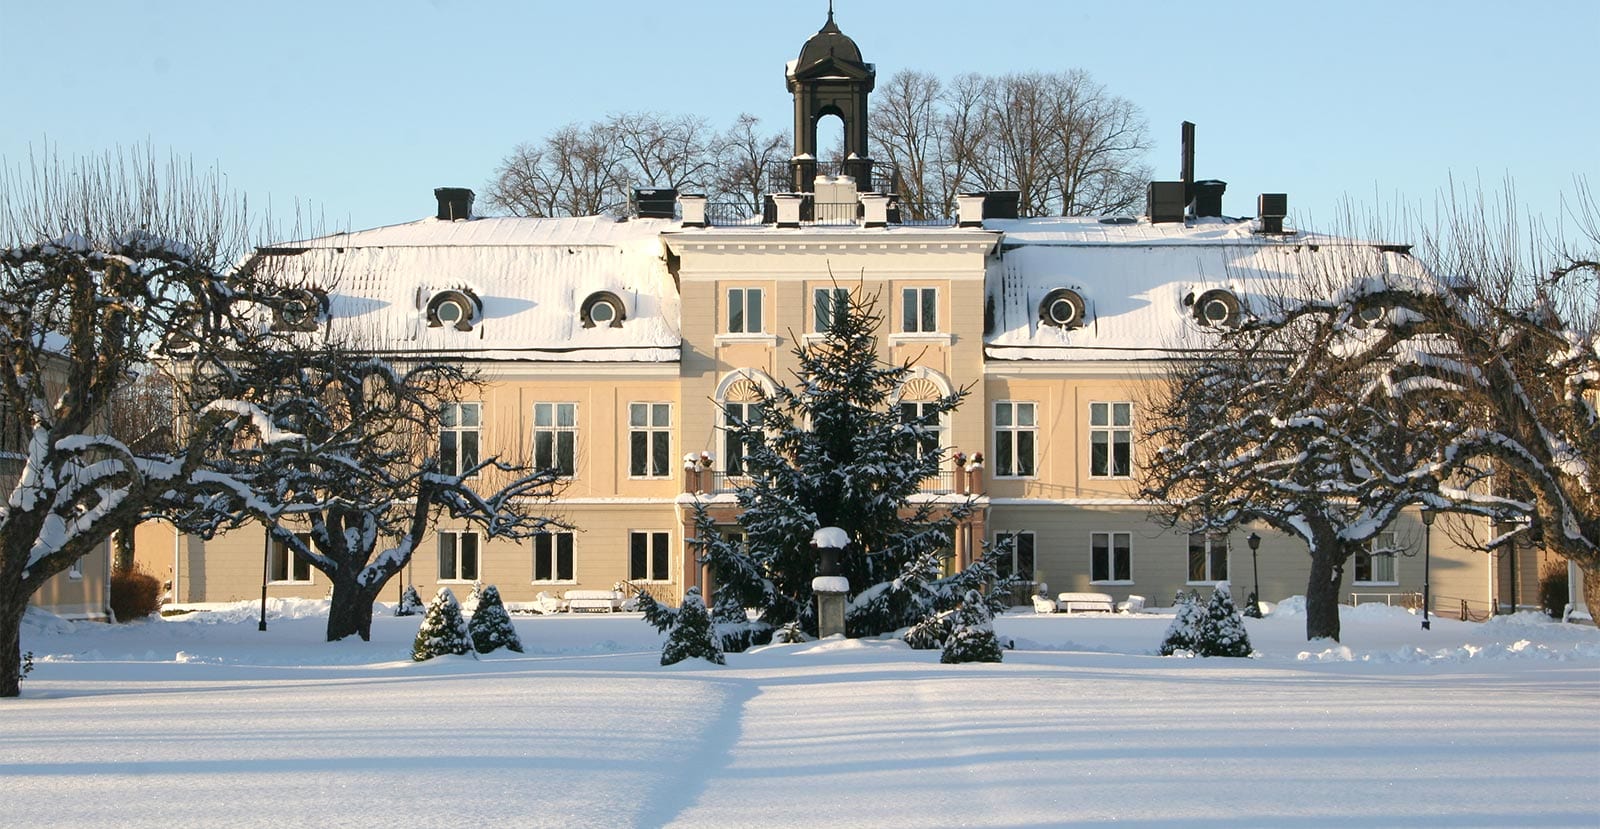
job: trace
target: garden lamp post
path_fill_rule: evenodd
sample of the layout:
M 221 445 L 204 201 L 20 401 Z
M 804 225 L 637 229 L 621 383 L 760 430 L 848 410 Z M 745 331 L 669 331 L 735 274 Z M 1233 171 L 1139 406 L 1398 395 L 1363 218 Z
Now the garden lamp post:
M 1424 506 L 1421 511 L 1421 517 L 1424 527 L 1424 577 L 1422 603 L 1423 618 L 1421 624 L 1421 630 L 1431 630 L 1431 624 L 1429 610 L 1431 598 L 1430 587 L 1431 541 L 1431 530 L 1436 514 L 1433 510 Z
M 266 610 L 267 598 L 267 587 L 269 579 L 271 544 L 271 533 L 267 531 L 264 535 L 263 563 L 260 611 L 258 626 L 258 631 L 267 632 Z
M 1252 570 L 1255 587 L 1249 616 L 1260 618 L 1260 609 L 1259 574 L 1257 562 L 1257 553 L 1262 540 L 1257 532 L 1251 532 L 1246 540 L 1252 556 Z

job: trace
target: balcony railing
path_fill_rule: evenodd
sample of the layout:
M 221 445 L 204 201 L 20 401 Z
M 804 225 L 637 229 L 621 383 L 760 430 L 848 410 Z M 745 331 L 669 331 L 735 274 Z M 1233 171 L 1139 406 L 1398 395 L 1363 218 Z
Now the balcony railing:
M 924 494 L 939 495 L 954 494 L 956 476 L 953 470 L 942 470 L 934 476 L 922 481 L 918 491 Z M 717 471 L 712 474 L 712 494 L 732 493 L 741 487 L 750 485 L 751 481 L 750 476 Z
M 811 186 L 798 186 L 794 178 L 794 168 L 791 161 L 772 163 L 766 169 L 766 192 L 773 193 L 809 191 Z M 889 193 L 899 192 L 897 166 L 887 162 L 873 161 L 870 186 L 862 186 L 862 182 L 857 182 L 858 190 L 870 192 Z M 833 176 L 846 175 L 849 164 L 845 162 L 831 162 L 817 161 L 815 165 L 815 176 Z
M 775 208 L 770 206 L 764 211 L 755 211 L 747 203 L 733 202 L 713 202 L 706 205 L 706 218 L 709 225 L 717 227 L 759 226 L 774 223 L 776 219 Z M 861 213 L 860 202 L 834 203 L 812 203 L 808 197 L 801 205 L 801 224 L 807 226 L 849 226 L 859 221 Z M 940 215 L 943 211 L 936 207 L 913 209 L 904 203 L 892 201 L 888 213 L 888 222 L 892 225 L 915 226 L 949 226 L 954 224 L 954 219 Z

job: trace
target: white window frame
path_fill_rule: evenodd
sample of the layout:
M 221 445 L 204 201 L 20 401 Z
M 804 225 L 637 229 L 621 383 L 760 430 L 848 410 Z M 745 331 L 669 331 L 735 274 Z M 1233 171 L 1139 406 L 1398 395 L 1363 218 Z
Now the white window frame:
M 1038 476 L 1038 403 L 1034 401 L 1014 400 L 1001 400 L 994 403 L 993 445 L 991 455 L 994 466 L 994 477 L 1001 479 L 1030 479 Z M 1005 470 L 1001 464 L 1001 446 L 1008 443 L 1013 469 Z M 1022 465 L 1017 461 L 1024 456 L 1019 449 L 1026 434 L 1029 447 L 1027 454 L 1027 470 L 1022 472 Z M 1031 424 L 1020 424 L 1022 407 L 1026 407 Z M 1007 414 L 1003 419 L 1001 414 L 1003 407 Z
M 672 549 L 671 532 L 666 530 L 634 530 L 629 532 L 628 569 L 630 583 L 666 583 L 671 581 L 671 553 Z M 639 574 L 635 568 L 635 548 L 642 540 L 645 546 L 644 575 Z M 661 564 L 658 572 L 656 564 Z
M 1212 532 L 1193 532 L 1188 535 L 1185 561 L 1187 585 L 1213 585 L 1219 582 L 1228 580 L 1231 569 L 1231 547 L 1227 534 Z M 1200 544 L 1202 574 L 1203 578 L 1196 579 L 1194 568 L 1197 536 Z M 1218 552 L 1220 552 L 1223 573 L 1220 576 L 1215 572 Z
M 836 287 L 814 287 L 813 292 L 813 297 L 810 310 L 811 320 L 811 332 L 820 336 L 828 333 L 834 323 L 835 316 L 843 309 L 847 313 L 850 300 L 850 294 L 849 289 Z M 822 324 L 818 311 L 825 293 L 832 297 L 827 326 Z
M 738 416 L 743 422 L 748 423 L 753 409 L 757 427 L 759 427 L 761 406 L 767 405 L 760 401 L 727 402 L 723 401 L 718 410 L 720 441 L 722 456 L 720 461 L 724 475 L 738 477 L 749 474 L 743 467 L 741 459 L 745 453 L 742 444 L 734 446 L 739 440 L 733 422 L 735 409 L 739 412 Z
M 941 331 L 939 326 L 940 308 L 938 287 L 929 286 L 909 286 L 901 288 L 901 308 L 899 332 L 907 334 L 929 334 Z M 931 320 L 929 317 L 928 295 L 932 296 Z
M 937 453 L 942 452 L 947 445 L 948 424 L 947 419 L 948 412 L 939 412 L 932 422 L 919 424 L 924 431 L 931 433 L 932 446 L 931 450 L 919 439 L 915 445 L 919 456 L 930 452 Z M 924 420 L 927 416 L 926 407 L 938 407 L 942 402 L 935 400 L 900 400 L 897 405 L 900 423 L 909 425 L 915 422 L 907 419 L 906 407 L 915 407 L 918 412 L 915 416 L 917 421 Z
M 1127 479 L 1132 477 L 1134 461 L 1133 420 L 1133 403 L 1129 401 L 1091 401 L 1089 421 L 1089 474 L 1091 478 L 1110 479 Z M 1126 469 L 1119 472 L 1116 468 L 1116 448 L 1119 436 L 1124 438 L 1127 449 Z M 1105 465 L 1102 470 L 1096 470 L 1095 446 L 1103 442 L 1106 448 Z M 1119 410 L 1126 410 L 1126 423 L 1118 425 L 1116 415 Z M 1096 423 L 1099 410 L 1105 412 L 1104 423 Z
M 1397 533 L 1391 531 L 1378 532 L 1368 543 L 1366 550 L 1355 554 L 1351 563 L 1352 585 L 1361 586 L 1395 586 L 1399 584 L 1398 563 L 1399 553 Z M 1388 579 L 1373 578 L 1380 566 L 1386 566 L 1390 572 Z M 1365 559 L 1369 578 L 1363 580 L 1358 577 L 1363 557 Z M 1378 555 L 1378 550 L 1390 551 Z
M 628 407 L 628 477 L 632 479 L 657 479 L 669 477 L 673 470 L 671 446 L 672 418 L 671 403 L 654 401 L 632 401 Z M 639 460 L 635 454 L 640 449 L 635 441 L 641 435 L 644 440 L 643 472 L 635 471 Z M 637 416 L 642 409 L 642 418 Z M 659 467 L 653 462 L 659 461 Z
M 315 570 L 308 561 L 302 562 L 287 545 L 276 539 L 271 539 L 268 557 L 268 565 L 269 585 L 304 585 L 313 583 Z M 311 545 L 311 535 L 307 531 L 293 534 L 310 549 Z M 280 568 L 286 577 L 281 579 L 271 577 L 277 574 Z M 298 578 L 300 567 L 304 566 L 304 578 Z
M 725 333 L 732 335 L 759 335 L 766 334 L 765 319 L 766 306 L 763 287 L 728 287 L 725 292 L 726 306 L 724 325 Z M 734 325 L 733 312 L 736 307 L 740 312 L 740 329 L 735 331 Z M 754 298 L 754 313 L 752 313 L 751 298 Z
M 1011 573 L 1020 573 L 1025 580 L 1033 582 L 1034 574 L 1038 569 L 1038 553 L 1037 532 L 1030 530 L 1009 530 L 995 532 L 992 542 L 993 549 L 998 550 L 1004 539 L 1008 537 L 1014 538 L 1019 542 L 1026 536 L 1032 565 L 1025 573 L 1019 570 L 1019 553 L 1022 545 L 1016 544 L 1012 548 L 1008 565 Z M 996 572 L 1003 576 L 1006 572 L 999 567 L 997 562 Z
M 1132 576 L 1132 532 L 1105 531 L 1103 532 L 1091 532 L 1090 547 L 1090 584 L 1126 585 L 1135 583 Z M 1095 578 L 1097 558 L 1100 549 L 1099 542 L 1101 538 L 1105 538 L 1106 564 L 1106 578 Z M 1124 578 L 1117 578 L 1117 543 L 1119 539 L 1123 540 L 1126 553 L 1126 574 Z
M 576 573 L 577 558 L 576 554 L 575 535 L 572 531 L 537 532 L 530 541 L 531 555 L 531 582 L 535 584 L 573 584 L 577 582 Z M 539 579 L 541 554 L 547 554 L 549 558 L 549 578 Z M 561 578 L 560 564 L 563 545 L 568 559 L 568 578 Z M 547 550 L 541 551 L 541 540 L 547 546 Z
M 532 458 L 535 468 L 554 468 L 561 478 L 576 478 L 577 466 L 576 462 L 578 451 L 577 442 L 579 434 L 579 408 L 577 402 L 557 401 L 553 402 L 537 402 L 533 404 Z M 549 463 L 541 463 L 539 441 L 542 434 L 550 434 L 550 452 Z M 563 469 L 560 464 L 561 456 L 561 439 L 562 435 L 570 435 L 568 449 L 567 468 Z M 572 423 L 568 426 L 560 425 L 563 407 L 570 407 Z M 547 424 L 540 424 L 542 412 L 548 412 Z
M 470 530 L 438 530 L 437 534 L 437 551 L 438 583 L 444 584 L 457 583 L 472 583 L 481 580 L 483 546 L 480 534 Z M 463 542 L 470 538 L 472 548 L 472 573 L 467 573 L 464 565 Z M 447 575 L 445 565 L 445 554 L 448 543 L 453 565 L 451 573 Z
M 477 465 L 482 456 L 482 402 L 457 402 L 445 405 L 440 417 L 439 436 L 440 469 L 446 474 L 459 475 L 463 470 Z M 470 441 L 472 447 L 469 459 L 466 447 Z M 452 448 L 446 449 L 447 442 L 453 444 Z

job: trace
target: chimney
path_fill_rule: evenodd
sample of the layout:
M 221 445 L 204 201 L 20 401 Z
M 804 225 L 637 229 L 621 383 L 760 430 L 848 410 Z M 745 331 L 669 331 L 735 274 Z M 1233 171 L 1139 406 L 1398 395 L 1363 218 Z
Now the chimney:
M 1287 212 L 1287 195 L 1282 193 L 1266 193 L 1258 195 L 1258 215 L 1260 222 L 1260 228 L 1258 232 L 1265 234 L 1279 234 L 1284 233 L 1284 222 Z
M 1184 197 L 1185 183 L 1181 181 L 1151 181 L 1148 186 L 1147 207 L 1147 216 L 1152 223 L 1184 222 L 1185 218 L 1185 204 Z
M 474 198 L 474 193 L 471 189 L 454 187 L 441 187 L 434 190 L 437 201 L 437 219 L 447 221 L 467 220 L 472 218 L 471 209 Z
M 1181 126 L 1181 157 L 1180 178 L 1183 184 L 1183 197 L 1185 205 L 1191 204 L 1195 197 L 1194 187 L 1195 141 L 1195 123 L 1184 121 Z
M 1192 200 L 1193 214 L 1197 217 L 1219 217 L 1223 215 L 1222 208 L 1223 195 L 1226 188 L 1226 183 L 1219 180 L 1203 180 L 1192 183 Z

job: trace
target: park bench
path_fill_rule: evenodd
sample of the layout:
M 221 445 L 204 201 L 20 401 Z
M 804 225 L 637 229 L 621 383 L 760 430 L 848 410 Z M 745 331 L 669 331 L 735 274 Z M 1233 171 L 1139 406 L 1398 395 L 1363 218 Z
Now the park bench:
M 614 590 L 566 590 L 563 595 L 568 611 L 572 612 L 585 611 L 597 611 L 616 612 L 622 608 L 624 597 L 620 591 Z
M 1115 602 L 1110 594 L 1090 592 L 1064 592 L 1057 595 L 1057 607 L 1059 611 L 1068 613 L 1086 611 L 1101 611 L 1109 613 L 1115 611 Z

